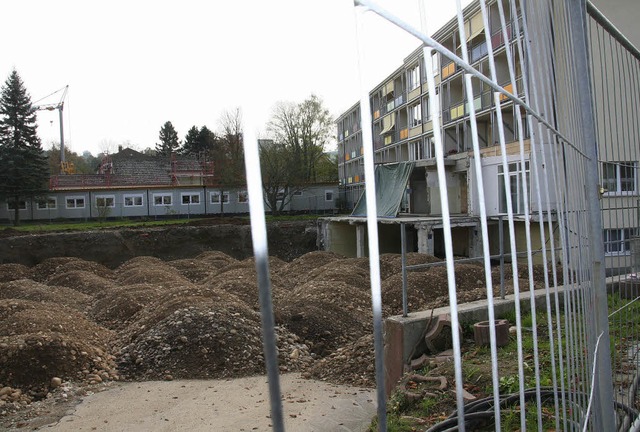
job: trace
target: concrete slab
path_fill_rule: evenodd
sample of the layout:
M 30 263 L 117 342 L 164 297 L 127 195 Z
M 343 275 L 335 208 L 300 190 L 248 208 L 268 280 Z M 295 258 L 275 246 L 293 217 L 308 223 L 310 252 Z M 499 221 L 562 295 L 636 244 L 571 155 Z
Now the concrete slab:
M 55 424 L 41 429 L 49 431 L 167 431 L 271 431 L 269 396 L 266 376 L 224 380 L 181 380 L 166 382 L 140 382 L 124 383 L 109 390 L 88 396 L 70 413 Z M 365 432 L 376 412 L 375 401 L 375 390 L 341 386 L 301 378 L 299 374 L 288 374 L 280 376 L 286 430 L 305 432 L 320 431 Z

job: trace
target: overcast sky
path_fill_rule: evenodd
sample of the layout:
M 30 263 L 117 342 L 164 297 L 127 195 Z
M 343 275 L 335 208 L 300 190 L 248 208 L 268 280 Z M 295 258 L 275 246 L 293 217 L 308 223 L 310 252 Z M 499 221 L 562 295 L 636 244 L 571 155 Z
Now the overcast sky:
M 140 150 L 155 146 L 163 122 L 171 121 L 182 139 L 193 124 L 217 130 L 221 113 L 241 105 L 243 100 L 250 98 L 255 119 L 261 124 L 265 124 L 275 103 L 279 101 L 300 102 L 313 93 L 321 97 L 335 118 L 358 100 L 358 76 L 353 2 L 349 0 L 142 1 L 114 0 L 107 2 L 79 1 L 22 0 L 3 2 L 3 22 L 1 26 L 0 82 L 4 82 L 14 67 L 21 76 L 34 102 L 69 84 L 69 90 L 64 107 L 65 144 L 78 154 L 86 150 L 96 154 L 106 149 L 114 151 L 118 144 L 127 143 Z M 402 59 L 419 46 L 419 41 L 369 13 L 365 23 L 368 57 L 365 78 L 371 87 L 401 65 Z M 427 0 L 430 32 L 434 31 L 455 15 L 455 1 Z M 39 111 L 39 133 L 46 149 L 52 141 L 59 142 L 58 112 Z M 419 19 L 417 0 L 379 0 L 380 4 L 417 26 Z M 60 93 L 40 102 L 53 103 L 60 101 Z

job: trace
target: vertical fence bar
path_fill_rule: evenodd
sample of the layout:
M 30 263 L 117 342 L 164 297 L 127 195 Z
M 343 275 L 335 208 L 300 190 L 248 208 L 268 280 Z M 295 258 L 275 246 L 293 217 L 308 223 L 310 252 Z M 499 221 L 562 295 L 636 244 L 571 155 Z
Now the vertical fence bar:
M 271 295 L 271 286 L 269 270 L 268 249 L 264 203 L 258 141 L 254 133 L 255 123 L 252 123 L 251 110 L 247 107 L 244 111 L 244 119 L 243 128 L 245 152 L 245 165 L 247 176 L 247 184 L 251 222 L 251 230 L 256 270 L 258 278 L 259 296 L 263 338 L 263 349 L 267 373 L 271 410 L 271 419 L 273 423 L 273 430 L 277 432 L 284 432 L 283 412 L 279 378 L 278 357 L 273 310 Z
M 608 307 L 605 282 L 604 253 L 604 246 L 601 241 L 602 221 L 599 202 L 598 169 L 595 131 L 587 49 L 586 20 L 586 12 L 584 0 L 567 0 L 566 4 L 570 7 L 570 28 L 573 44 L 573 58 L 576 68 L 582 72 L 582 78 L 577 81 L 579 103 L 584 139 L 584 149 L 589 158 L 587 162 L 588 175 L 585 187 L 589 209 L 589 233 L 592 240 L 590 247 L 590 257 L 592 273 L 592 287 L 595 291 L 593 324 L 595 333 L 603 335 L 600 350 L 595 353 L 595 340 L 592 351 L 598 368 L 597 381 L 597 396 L 594 402 L 594 429 L 604 431 L 615 430 L 615 417 L 612 406 L 613 396 L 611 361 L 609 351 Z
M 365 40 L 362 27 L 364 19 L 364 14 L 368 10 L 357 0 L 354 2 L 356 18 L 358 62 L 360 85 L 360 104 L 362 131 L 364 151 L 365 188 L 370 276 L 373 317 L 375 363 L 377 394 L 378 428 L 379 432 L 385 432 L 387 428 L 385 377 L 384 365 L 381 288 L 379 248 L 377 222 L 377 207 L 376 198 L 372 131 L 370 127 L 371 121 L 371 111 L 369 95 L 364 78 Z
M 401 253 L 402 275 L 402 297 L 403 313 L 403 317 L 408 317 L 407 280 L 406 255 L 406 235 L 405 224 L 401 222 L 400 226 L 401 232 Z

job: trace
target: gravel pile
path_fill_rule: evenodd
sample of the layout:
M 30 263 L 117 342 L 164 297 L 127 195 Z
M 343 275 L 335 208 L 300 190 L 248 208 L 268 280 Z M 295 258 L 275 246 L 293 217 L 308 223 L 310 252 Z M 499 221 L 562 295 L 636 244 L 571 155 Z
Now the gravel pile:
M 165 261 L 152 257 L 136 257 L 113 269 L 77 258 L 51 258 L 31 268 L 14 264 L 0 264 L 0 406 L 17 406 L 45 396 L 52 386 L 67 382 L 96 383 L 117 379 L 137 380 L 187 378 L 220 378 L 246 376 L 265 373 L 255 264 L 252 259 L 239 261 L 221 252 L 204 252 L 193 258 Z M 367 258 L 345 258 L 330 252 L 312 252 L 287 263 L 277 258 L 270 258 L 274 309 L 277 327 L 279 362 L 282 371 L 301 371 L 304 375 L 337 383 L 364 386 L 374 386 L 374 365 L 369 263 Z M 408 273 L 409 310 L 429 309 L 448 304 L 447 272 L 445 267 L 439 266 Z M 383 254 L 380 259 L 384 315 L 399 314 L 402 309 L 401 255 Z M 483 266 L 459 263 L 455 269 L 459 303 L 486 298 Z M 434 262 L 440 259 L 420 254 L 407 254 L 408 265 Z M 499 294 L 499 274 L 493 269 L 494 294 Z M 541 266 L 533 268 L 536 280 L 543 281 L 544 271 Z M 525 265 L 518 270 L 521 278 L 528 278 Z M 511 285 L 509 266 L 505 277 Z M 525 279 L 521 289 L 528 289 Z

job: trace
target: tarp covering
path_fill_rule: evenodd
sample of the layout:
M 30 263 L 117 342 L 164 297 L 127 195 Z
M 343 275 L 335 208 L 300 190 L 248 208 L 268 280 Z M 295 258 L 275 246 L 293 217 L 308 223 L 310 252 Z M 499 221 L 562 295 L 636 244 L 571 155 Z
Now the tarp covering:
M 410 175 L 414 167 L 414 162 L 401 162 L 396 164 L 382 165 L 376 165 L 374 175 L 375 181 L 377 212 L 377 217 L 396 217 L 398 213 L 406 188 Z M 366 194 L 363 192 L 350 216 L 366 216 Z

